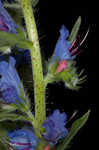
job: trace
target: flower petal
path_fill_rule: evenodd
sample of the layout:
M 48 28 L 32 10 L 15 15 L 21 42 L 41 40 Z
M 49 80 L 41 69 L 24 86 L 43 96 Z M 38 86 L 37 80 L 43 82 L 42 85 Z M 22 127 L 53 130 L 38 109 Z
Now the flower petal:
M 13 148 L 16 148 L 16 150 L 34 150 L 37 144 L 37 140 L 38 141 L 36 137 L 31 129 L 27 127 L 24 128 L 15 130 L 7 133 L 7 135 L 10 139 L 11 144 L 15 147 Z
M 60 110 L 55 110 L 52 115 L 47 118 L 43 125 L 44 126 L 46 131 L 43 135 L 43 136 L 46 140 L 52 144 L 56 144 L 59 139 L 64 138 L 67 134 L 68 131 L 67 130 L 65 127 L 67 118 L 66 114 L 64 113 L 61 114 L 59 111 Z
M 0 64 L 0 76 L 1 74 L 0 83 L 0 90 L 2 97 L 3 98 L 5 102 L 9 103 L 13 102 L 11 103 L 15 103 L 15 100 L 19 100 L 21 103 L 21 99 L 19 98 L 20 94 L 20 88 L 23 89 L 20 79 L 15 69 L 15 59 L 12 57 L 9 58 L 9 63 L 5 61 L 1 61 Z

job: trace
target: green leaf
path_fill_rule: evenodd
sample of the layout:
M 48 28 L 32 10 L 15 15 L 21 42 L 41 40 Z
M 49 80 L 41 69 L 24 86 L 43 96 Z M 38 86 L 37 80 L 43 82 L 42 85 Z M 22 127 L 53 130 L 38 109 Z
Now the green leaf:
M 74 41 L 76 37 L 81 24 L 81 16 L 79 16 L 74 26 L 68 39 L 71 43 Z
M 21 120 L 26 121 L 24 120 L 28 121 L 29 120 L 28 117 L 27 117 L 24 115 L 18 114 L 20 113 L 17 114 L 13 112 L 14 113 L 9 113 L 5 111 L 6 112 L 0 112 L 0 122 L 8 120 L 14 121 L 19 120 Z
M 22 103 L 17 100 L 16 99 L 17 103 L 18 104 L 2 104 L 2 102 L 1 100 L 0 107 L 0 121 L 4 121 L 9 120 L 14 121 L 18 120 L 29 121 L 34 119 L 34 117 L 30 110 L 30 104 L 26 103 Z M 31 112 L 31 118 L 29 118 L 28 114 L 30 114 Z
M 77 132 L 81 129 L 88 119 L 90 113 L 90 109 L 88 112 L 79 119 L 77 120 L 73 123 L 71 128 L 68 134 L 67 135 L 67 136 L 64 140 L 58 147 L 56 150 L 65 150 L 66 149 L 68 145 L 76 134 L 77 134 Z
M 32 43 L 33 42 L 29 42 L 31 41 L 24 39 L 26 38 L 22 38 L 19 34 L 13 34 L 1 31 L 0 32 L 0 47 L 10 47 L 17 46 L 17 47 L 25 49 L 29 49 L 31 47 Z
M 17 28 L 16 29 L 18 33 L 22 38 L 26 39 L 26 34 L 22 27 L 21 28 L 23 29 L 20 29 L 19 27 Z
M 30 111 L 31 104 L 30 106 L 30 101 L 28 97 L 25 93 L 23 89 L 19 88 L 20 90 L 20 94 L 19 98 L 24 102 L 20 102 L 20 101 L 16 99 L 16 104 L 11 104 L 11 106 L 15 109 L 20 110 L 18 111 L 28 114 L 26 113 Z
M 21 8 L 20 4 L 16 3 L 12 3 L 10 4 L 6 2 L 5 2 L 3 6 L 6 8 L 15 9 L 21 9 Z
M 11 105 L 2 103 L 3 100 L 1 100 L 0 103 L 0 113 L 2 111 L 3 112 L 4 111 L 8 113 L 11 112 L 15 111 L 17 108 L 14 106 L 16 105 L 10 104 Z
M 20 96 L 19 96 L 23 101 L 24 99 L 24 103 L 26 103 L 22 106 L 26 109 L 26 112 L 29 111 L 31 106 L 29 97 L 28 96 L 24 89 L 24 86 L 23 89 L 19 88 L 20 92 Z M 22 82 L 21 81 L 21 83 L 22 83 Z M 22 85 L 23 87 L 23 84 Z

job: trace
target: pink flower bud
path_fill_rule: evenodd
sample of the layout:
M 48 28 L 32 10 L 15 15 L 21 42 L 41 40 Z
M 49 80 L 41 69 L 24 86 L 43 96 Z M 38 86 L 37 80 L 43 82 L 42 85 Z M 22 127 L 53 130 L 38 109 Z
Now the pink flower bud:
M 67 61 L 65 60 L 61 60 L 59 63 L 58 67 L 56 71 L 58 73 L 64 70 L 65 68 L 66 70 L 67 65 Z
M 44 150 L 50 150 L 50 146 L 48 145 L 47 145 Z

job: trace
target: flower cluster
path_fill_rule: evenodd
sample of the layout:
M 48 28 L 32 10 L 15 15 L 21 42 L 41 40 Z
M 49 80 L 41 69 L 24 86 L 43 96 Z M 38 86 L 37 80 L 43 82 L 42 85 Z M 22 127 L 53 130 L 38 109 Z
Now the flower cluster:
M 50 144 L 53 145 L 55 145 L 58 141 L 58 140 L 63 138 L 66 137 L 66 136 L 68 132 L 66 128 L 65 129 L 66 121 L 66 114 L 64 113 L 60 113 L 59 110 L 55 110 L 52 115 L 49 116 L 44 123 L 43 126 L 44 127 L 46 131 L 45 132 L 42 136 L 48 143 L 49 141 L 49 145 L 47 147 L 46 145 L 44 150 L 47 150 L 45 149 L 50 148 Z M 8 130 L 7 135 L 10 139 L 10 142 L 14 147 L 15 148 L 18 150 L 34 150 L 36 147 L 40 139 L 39 139 L 35 136 L 33 128 L 32 131 L 28 125 L 27 127 L 21 128 L 23 129 L 18 129 L 13 131 L 9 131 Z
M 5 61 L 1 61 L 0 64 L 0 91 L 1 95 L 0 99 L 1 97 L 5 103 L 17 103 L 18 99 L 20 102 L 24 102 L 19 98 L 20 94 L 20 90 L 18 89 L 22 88 L 21 89 L 23 88 L 19 77 L 15 69 L 15 59 L 12 57 L 9 58 L 9 63 Z
M 1 52 L 0 55 L 0 108 L 0 113 L 8 119 L 9 121 L 9 117 L 13 125 L 13 121 L 17 120 L 17 122 L 21 119 L 21 120 L 24 124 L 25 121 L 25 125 L 20 126 L 7 129 L 6 132 L 7 142 L 9 149 L 14 150 L 14 149 L 19 150 L 40 150 L 38 149 L 50 150 L 51 147 L 55 147 L 58 143 L 61 138 L 61 140 L 67 137 L 69 133 L 66 126 L 67 122 L 67 116 L 64 111 L 62 114 L 58 109 L 54 110 L 53 113 L 43 120 L 43 122 L 40 127 L 38 127 L 36 115 L 34 116 L 30 109 L 30 104 L 28 108 L 28 96 L 25 97 L 25 95 L 24 88 L 22 84 L 19 76 L 16 69 L 16 66 L 25 62 L 29 64 L 31 60 L 29 50 L 18 49 L 18 55 L 14 50 L 14 48 L 12 48 L 10 54 L 4 54 L 3 56 Z M 52 79 L 50 83 L 56 81 L 60 81 L 61 78 L 65 83 L 66 84 L 73 89 L 73 84 L 75 87 L 75 81 L 78 81 L 78 77 L 75 70 L 76 70 L 74 66 L 72 68 L 72 63 L 68 63 L 74 60 L 79 52 L 78 53 L 79 48 L 82 44 L 86 38 L 88 34 L 88 31 L 86 34 L 83 40 L 79 43 L 77 47 L 75 47 L 75 44 L 77 40 L 76 38 L 72 41 L 74 42 L 69 41 L 69 32 L 63 24 L 60 30 L 60 36 L 56 44 L 55 50 L 53 55 L 51 59 L 51 69 L 48 68 L 48 72 L 46 76 L 47 77 L 51 76 Z M 6 32 L 6 34 L 14 34 L 14 36 L 18 34 L 17 28 L 21 29 L 13 20 L 7 11 L 3 6 L 1 0 L 0 1 L 0 32 Z M 4 112 L 3 107 L 1 110 L 1 105 L 5 104 L 14 108 L 16 109 L 11 109 L 13 110 L 8 109 Z M 39 95 L 44 94 L 43 91 L 41 94 L 41 89 L 37 86 L 40 90 L 40 94 L 36 91 L 35 93 Z M 45 77 L 42 84 L 42 82 L 41 81 L 42 87 L 44 84 L 44 90 L 45 88 Z M 59 62 L 56 68 L 52 66 L 54 66 L 55 62 Z M 22 117 L 15 118 L 17 116 L 16 114 L 20 115 Z M 39 107 L 44 106 L 41 102 Z M 48 73 L 50 69 L 52 73 Z M 5 56 L 7 56 L 7 59 L 5 59 Z M 34 68 L 32 68 L 33 70 L 33 74 L 34 72 Z M 18 109 L 20 107 L 23 109 Z M 73 136 L 71 134 L 70 132 L 70 136 Z M 42 75 L 43 77 L 43 73 L 42 71 Z M 35 0 L 33 1 L 36 2 Z M 38 81 L 37 82 L 40 84 Z M 71 137 L 69 138 L 72 139 Z M 1 134 L 0 137 L 1 138 Z M 0 140 L 1 143 L 1 139 Z
M 3 102 L 8 104 L 17 103 L 18 103 L 18 101 L 23 103 L 23 100 L 19 98 L 20 94 L 20 87 L 21 89 L 23 88 L 18 75 L 15 69 L 15 59 L 12 57 L 10 57 L 9 62 L 1 61 L 0 64 L 0 91 L 1 95 L 0 98 L 2 98 Z M 52 115 L 48 117 L 46 121 L 44 122 L 43 127 L 45 128 L 46 132 L 42 135 L 44 139 L 48 141 L 51 144 L 55 144 L 57 143 L 59 139 L 64 138 L 67 134 L 68 132 L 66 128 L 65 127 L 66 123 L 66 119 L 67 117 L 65 113 L 60 114 L 59 110 L 55 110 Z M 21 129 L 15 130 L 11 132 L 9 131 L 7 135 L 11 140 L 11 144 L 18 150 L 23 150 L 28 149 L 26 150 L 31 150 L 35 149 L 35 147 L 37 143 L 37 139 L 33 132 L 34 131 L 29 131 L 29 129 L 25 128 L 23 129 Z

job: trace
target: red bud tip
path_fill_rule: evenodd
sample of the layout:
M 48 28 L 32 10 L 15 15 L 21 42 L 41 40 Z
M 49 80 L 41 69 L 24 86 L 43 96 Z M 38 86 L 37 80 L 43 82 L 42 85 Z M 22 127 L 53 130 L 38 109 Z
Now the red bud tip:
M 61 62 L 60 60 L 58 67 L 56 71 L 58 73 L 64 70 L 65 68 L 66 70 L 67 65 L 67 61 L 66 60 L 62 60 Z

